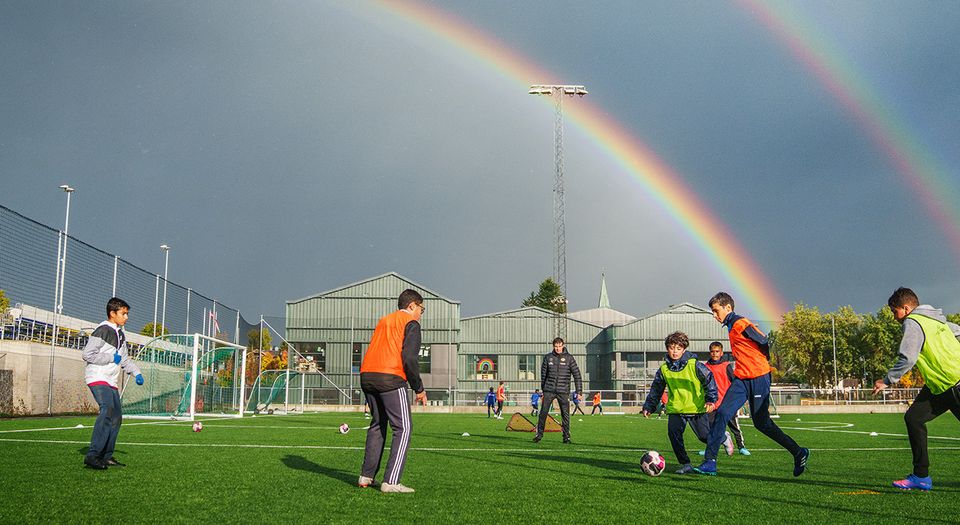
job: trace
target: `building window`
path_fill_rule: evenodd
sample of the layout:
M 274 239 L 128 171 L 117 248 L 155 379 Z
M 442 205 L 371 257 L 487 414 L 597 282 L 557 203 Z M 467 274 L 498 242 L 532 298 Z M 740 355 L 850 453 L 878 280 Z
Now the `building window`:
M 363 355 L 363 343 L 353 343 L 352 354 L 352 373 L 359 373 L 362 361 Z
M 536 380 L 536 355 L 518 355 L 519 380 L 527 380 L 532 381 Z
M 298 362 L 298 370 L 310 372 L 322 372 L 326 371 L 325 364 L 326 342 L 307 342 L 305 343 L 297 343 L 295 346 L 297 350 L 304 358 Z
M 473 373 L 473 379 L 480 380 L 494 380 L 497 376 L 497 362 L 498 356 L 494 355 L 473 355 L 474 362 Z
M 431 345 L 421 345 L 420 350 L 418 355 L 419 369 L 420 373 L 425 374 L 431 373 Z

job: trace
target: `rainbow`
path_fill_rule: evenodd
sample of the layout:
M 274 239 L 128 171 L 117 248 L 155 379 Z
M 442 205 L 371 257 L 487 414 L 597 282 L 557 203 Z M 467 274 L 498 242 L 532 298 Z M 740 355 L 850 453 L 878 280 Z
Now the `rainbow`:
M 586 137 L 636 181 L 692 239 L 733 288 L 731 292 L 742 306 L 738 309 L 766 322 L 777 323 L 787 309 L 786 303 L 758 265 L 737 239 L 682 180 L 680 176 L 622 126 L 585 98 L 565 107 L 564 118 L 581 129 Z M 557 76 L 539 67 L 515 51 L 496 41 L 482 32 L 438 8 L 407 0 L 382 0 L 378 3 L 388 12 L 443 40 L 506 81 L 518 84 L 518 93 L 524 93 L 530 84 L 559 83 Z M 553 105 L 549 98 L 543 97 L 545 104 Z
M 476 373 L 494 373 L 496 370 L 496 363 L 492 358 L 488 357 L 479 358 L 476 364 Z
M 815 28 L 785 3 L 753 0 L 738 0 L 739 4 L 785 45 L 800 63 L 804 65 L 856 120 L 879 150 L 887 156 L 905 183 L 923 203 L 925 209 L 944 233 L 956 257 L 960 262 L 960 209 L 956 205 L 960 197 L 960 192 L 955 183 L 957 175 L 949 173 L 910 131 L 903 121 L 894 114 L 890 104 L 884 103 L 863 78 L 824 37 L 818 36 Z

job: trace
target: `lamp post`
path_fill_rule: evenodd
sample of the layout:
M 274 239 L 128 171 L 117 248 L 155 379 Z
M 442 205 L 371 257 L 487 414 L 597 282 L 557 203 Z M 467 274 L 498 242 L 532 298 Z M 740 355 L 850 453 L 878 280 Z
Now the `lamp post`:
M 834 373 L 834 377 L 835 401 L 838 405 L 839 401 L 839 391 L 840 389 L 838 377 L 838 371 L 836 353 L 836 339 L 835 320 L 835 316 L 831 316 L 832 328 L 833 356 Z
M 51 344 L 48 385 L 48 415 L 52 415 L 53 388 L 55 353 L 58 331 L 58 317 L 62 312 L 63 292 L 69 223 L 70 206 L 71 194 L 76 190 L 68 185 L 64 184 L 58 187 L 67 194 L 66 204 L 65 225 L 64 229 L 59 235 L 55 283 L 55 295 Z
M 170 246 L 163 244 L 160 247 L 164 254 L 165 261 L 164 266 L 164 281 L 163 296 L 161 320 L 161 327 L 166 330 L 165 319 L 165 313 L 167 294 L 167 285 L 168 267 Z M 161 331 L 161 336 L 164 335 Z

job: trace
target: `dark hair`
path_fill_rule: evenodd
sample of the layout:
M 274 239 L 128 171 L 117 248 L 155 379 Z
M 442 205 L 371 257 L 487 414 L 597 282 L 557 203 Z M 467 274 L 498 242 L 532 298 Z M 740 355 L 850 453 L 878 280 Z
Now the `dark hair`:
M 107 303 L 106 308 L 107 317 L 109 318 L 111 312 L 118 312 L 120 309 L 125 308 L 129 311 L 130 307 L 128 303 L 121 299 L 116 297 L 112 297 Z
M 406 309 L 412 302 L 420 306 L 423 302 L 423 298 L 421 294 L 415 290 L 411 289 L 405 289 L 400 295 L 398 299 L 398 309 Z
M 561 337 L 557 337 L 553 340 L 552 344 L 561 343 L 561 344 L 565 342 L 564 341 Z
M 708 300 L 708 305 L 711 309 L 715 304 L 719 304 L 721 306 L 725 306 L 729 305 L 731 308 L 735 308 L 735 303 L 733 298 L 727 293 L 722 291 L 717 293 L 712 297 Z
M 888 306 L 892 309 L 907 306 L 912 306 L 914 307 L 919 306 L 919 300 L 916 294 L 911 289 L 903 287 L 900 287 L 896 290 L 895 290 L 888 300 Z
M 675 344 L 680 346 L 685 349 L 689 347 L 689 339 L 687 335 L 683 332 L 677 331 L 667 336 L 664 341 L 666 347 L 668 347 Z
M 491 393 L 494 391 L 494 387 L 491 386 L 489 389 L 489 393 L 490 391 Z
M 716 347 L 718 347 L 722 350 L 723 349 L 723 345 L 718 341 L 714 341 L 709 344 L 709 349 L 711 349 L 711 350 Z

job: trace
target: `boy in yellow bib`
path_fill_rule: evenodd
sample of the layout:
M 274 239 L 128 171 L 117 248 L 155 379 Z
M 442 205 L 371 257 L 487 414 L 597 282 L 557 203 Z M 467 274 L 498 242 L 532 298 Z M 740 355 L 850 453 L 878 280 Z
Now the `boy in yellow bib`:
M 928 305 L 921 305 L 917 296 L 911 289 L 901 287 L 895 291 L 888 300 L 888 304 L 896 320 L 903 324 L 903 333 L 897 361 L 884 378 L 876 380 L 873 390 L 874 394 L 895 383 L 915 365 L 926 383 L 904 415 L 913 456 L 913 472 L 904 479 L 893 482 L 893 486 L 905 490 L 917 489 L 927 491 L 932 490 L 932 479 L 929 475 L 929 465 L 926 423 L 949 410 L 960 420 L 960 342 L 957 338 L 960 334 L 960 326 L 947 322 L 941 310 Z
M 684 445 L 683 434 L 688 423 L 701 443 L 706 443 L 709 434 L 710 422 L 708 414 L 715 410 L 718 394 L 715 381 L 709 368 L 688 351 L 689 337 L 682 332 L 674 332 L 666 337 L 664 341 L 667 353 L 666 359 L 656 374 L 643 407 L 643 415 L 648 418 L 655 410 L 665 388 L 669 393 L 666 409 L 668 416 L 668 436 L 680 467 L 675 473 L 679 474 L 688 474 L 694 472 Z M 728 454 L 732 454 L 732 442 L 728 434 L 726 440 Z

